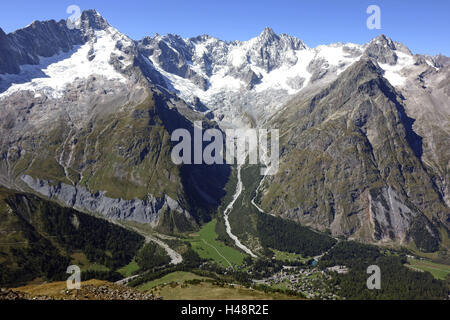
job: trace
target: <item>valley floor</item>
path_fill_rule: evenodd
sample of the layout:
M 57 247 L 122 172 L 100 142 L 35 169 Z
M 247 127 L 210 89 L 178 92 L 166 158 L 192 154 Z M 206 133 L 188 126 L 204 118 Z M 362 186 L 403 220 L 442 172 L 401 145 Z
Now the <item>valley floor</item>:
M 444 280 L 448 278 L 450 275 L 450 266 L 433 262 L 428 260 L 418 259 L 408 259 L 408 263 L 406 266 L 414 270 L 422 272 L 428 272 L 432 274 L 436 279 Z

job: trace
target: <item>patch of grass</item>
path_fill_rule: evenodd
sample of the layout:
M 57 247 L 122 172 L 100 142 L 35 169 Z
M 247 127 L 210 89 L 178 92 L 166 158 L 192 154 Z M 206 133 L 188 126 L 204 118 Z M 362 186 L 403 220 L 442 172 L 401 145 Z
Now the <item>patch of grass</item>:
M 151 242 L 145 244 L 145 246 L 139 250 L 135 258 L 137 264 L 141 270 L 150 270 L 156 267 L 167 265 L 170 263 L 170 258 L 166 252 L 162 247 L 155 243 Z
M 89 261 L 85 254 L 82 252 L 76 252 L 72 254 L 71 255 L 71 263 L 80 267 L 82 271 L 111 271 L 107 267 L 101 264 Z
M 117 270 L 117 271 L 125 277 L 129 277 L 133 275 L 133 273 L 139 270 L 139 267 L 135 260 L 133 259 L 129 264 Z
M 194 285 L 188 285 L 166 286 L 157 288 L 155 295 L 162 296 L 164 300 L 296 300 L 301 298 L 292 296 L 280 293 L 266 293 L 235 285 L 235 286 L 226 285 L 222 286 L 215 285 L 209 282 L 204 282 Z
M 228 246 L 217 240 L 218 236 L 215 231 L 217 220 L 215 219 L 203 226 L 198 233 L 192 234 L 191 238 L 187 240 L 191 243 L 192 249 L 198 253 L 201 258 L 212 260 L 225 267 L 237 265 L 241 265 L 245 256 L 245 254 L 234 248 Z
M 151 281 L 137 287 L 137 290 L 142 291 L 147 291 L 152 289 L 158 286 L 168 283 L 182 283 L 189 280 L 193 280 L 197 279 L 199 280 L 203 280 L 207 279 L 207 278 L 193 274 L 193 273 L 181 271 L 177 271 L 179 272 L 174 272 L 166 275 L 161 278 Z
M 75 252 L 70 255 L 71 261 L 72 264 L 75 265 L 79 266 L 80 268 L 84 268 L 90 264 L 90 262 L 87 258 L 85 254 L 82 252 Z
M 274 256 L 276 260 L 283 261 L 287 261 L 292 262 L 296 261 L 303 262 L 303 263 L 308 261 L 311 258 L 307 257 L 303 257 L 302 255 L 298 254 L 281 251 L 274 249 L 270 249 L 274 252 Z
M 410 242 L 406 247 L 406 249 L 410 250 L 414 255 L 430 260 L 434 261 L 434 262 L 443 264 L 450 265 L 450 250 L 448 249 L 443 249 L 442 251 L 432 252 L 426 252 L 420 251 L 414 243 L 415 242 Z M 443 235 L 442 231 L 441 233 L 441 237 Z M 443 238 L 445 242 L 447 239 Z
M 26 174 L 30 175 L 34 177 L 38 177 L 41 179 L 51 181 L 60 181 L 66 184 L 71 184 L 69 180 L 65 176 L 64 169 L 54 158 L 50 157 L 47 158 L 39 157 L 35 159 L 35 160 L 26 173 Z
M 431 273 L 436 279 L 445 280 L 450 273 L 450 266 L 448 265 L 439 264 L 431 261 L 414 259 L 408 259 L 408 263 L 406 266 L 414 270 L 417 269 L 425 271 Z
M 98 263 L 93 263 L 82 269 L 82 271 L 110 271 L 110 269 L 103 265 Z

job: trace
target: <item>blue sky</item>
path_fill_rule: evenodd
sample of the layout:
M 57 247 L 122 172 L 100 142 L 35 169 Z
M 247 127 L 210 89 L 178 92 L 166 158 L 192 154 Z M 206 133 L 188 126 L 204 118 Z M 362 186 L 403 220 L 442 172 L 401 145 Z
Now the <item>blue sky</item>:
M 247 40 L 259 34 L 265 26 L 270 26 L 278 33 L 288 33 L 298 37 L 311 47 L 336 42 L 345 42 L 364 43 L 382 33 L 405 44 L 415 53 L 444 54 L 450 57 L 450 0 L 341 0 L 280 0 L 276 1 L 262 0 L 229 0 L 225 1 L 213 0 L 88 0 L 45 0 L 35 1 L 15 0 L 11 1 L 3 0 L 0 6 L 0 26 L 6 33 L 25 26 L 34 20 L 65 19 L 69 17 L 65 9 L 70 5 L 78 5 L 82 10 L 93 8 L 100 12 L 113 26 L 134 39 L 140 39 L 146 35 L 173 33 L 186 37 L 208 34 L 224 40 Z M 377 4 L 381 9 L 381 30 L 369 30 L 366 26 L 367 15 L 366 10 L 370 4 Z

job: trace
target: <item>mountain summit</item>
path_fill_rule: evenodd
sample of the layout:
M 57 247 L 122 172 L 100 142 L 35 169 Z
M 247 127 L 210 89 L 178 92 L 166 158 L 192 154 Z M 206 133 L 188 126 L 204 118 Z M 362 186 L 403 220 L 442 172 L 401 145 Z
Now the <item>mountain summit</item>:
M 79 19 L 79 20 L 80 25 L 83 30 L 93 29 L 91 30 L 104 30 L 110 27 L 109 23 L 95 10 L 90 9 L 92 10 L 87 10 L 83 11 Z
M 269 27 L 266 27 L 260 34 L 258 37 L 258 39 L 264 42 L 271 42 L 279 39 L 273 29 Z

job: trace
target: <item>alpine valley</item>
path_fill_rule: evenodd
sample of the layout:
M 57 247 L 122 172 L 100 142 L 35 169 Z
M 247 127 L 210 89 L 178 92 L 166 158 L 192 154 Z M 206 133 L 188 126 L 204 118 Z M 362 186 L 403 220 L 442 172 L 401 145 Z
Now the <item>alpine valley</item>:
M 73 25 L 67 21 L 38 21 L 6 35 L 0 28 L 0 285 L 16 289 L 1 292 L 0 298 L 21 295 L 31 297 L 74 298 L 42 282 L 67 280 L 66 267 L 78 264 L 84 281 L 97 278 L 105 286 L 125 284 L 154 298 L 223 299 L 301 298 L 340 299 L 449 299 L 450 281 L 450 58 L 442 55 L 432 56 L 412 53 L 408 47 L 381 34 L 367 44 L 337 43 L 310 48 L 301 39 L 266 28 L 256 37 L 247 41 L 223 41 L 207 35 L 184 39 L 176 35 L 153 35 L 136 42 L 113 27 L 96 10 L 87 10 Z M 259 128 L 280 129 L 280 162 L 277 174 L 261 177 L 259 165 L 176 165 L 172 160 L 172 133 L 179 128 L 194 132 L 195 121 L 202 121 L 203 130 L 214 128 L 221 130 Z M 367 266 L 377 264 L 385 276 L 382 291 L 366 289 Z M 127 297 L 142 296 L 133 291 Z

